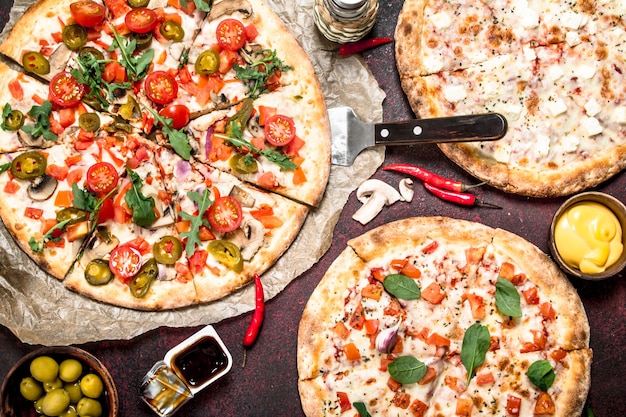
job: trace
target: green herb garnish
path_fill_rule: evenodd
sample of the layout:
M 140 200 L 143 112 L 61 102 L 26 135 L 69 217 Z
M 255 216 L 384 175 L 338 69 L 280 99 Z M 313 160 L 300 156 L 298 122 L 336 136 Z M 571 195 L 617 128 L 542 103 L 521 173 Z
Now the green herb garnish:
M 409 384 L 418 382 L 424 377 L 427 371 L 427 366 L 416 358 L 412 356 L 400 356 L 392 362 L 388 364 L 388 371 L 393 379 L 402 384 Z
M 51 241 L 56 242 L 61 239 L 53 237 L 53 233 L 57 230 L 63 230 L 64 228 L 72 219 L 71 218 L 62 221 L 58 223 L 48 230 L 40 242 L 33 237 L 31 237 L 28 242 L 31 250 L 36 253 L 40 253 L 44 251 L 46 242 Z
M 496 292 L 495 297 L 498 310 L 505 315 L 517 318 L 522 316 L 522 313 L 520 305 L 520 296 L 515 287 L 510 281 L 498 276 L 496 284 Z
M 96 218 L 105 200 L 115 193 L 119 187 L 116 187 L 102 197 L 98 197 L 87 190 L 81 189 L 75 182 L 72 184 L 73 206 L 90 213 L 89 220 L 91 225 L 89 230 L 93 230 L 97 226 Z
M 0 165 L 0 174 L 4 173 L 5 172 L 10 169 L 11 165 L 10 161 L 9 163 L 7 163 Z
M 371 417 L 371 416 L 367 410 L 365 404 L 362 402 L 354 402 L 353 405 L 358 412 L 360 417 Z
M 194 191 L 187 192 L 188 199 L 189 198 L 197 204 L 198 212 L 195 216 L 185 212 L 179 212 L 179 215 L 183 218 L 191 222 L 190 230 L 180 234 L 180 238 L 187 238 L 187 241 L 185 249 L 188 256 L 192 256 L 195 251 L 196 244 L 201 246 L 201 242 L 199 238 L 199 230 L 202 225 L 208 226 L 209 224 L 204 215 L 206 211 L 213 203 L 210 197 L 211 192 L 207 189 L 204 189 L 202 195 Z
M 553 368 L 549 361 L 545 360 L 537 360 L 531 364 L 526 373 L 531 382 L 543 391 L 547 391 L 552 385 L 555 379 L 555 373 Z
M 139 175 L 135 172 L 127 168 L 127 172 L 131 180 L 132 186 L 126 193 L 124 197 L 126 202 L 133 212 L 132 217 L 132 221 L 139 226 L 146 227 L 150 225 L 156 221 L 156 215 L 154 211 L 155 201 L 153 197 L 147 197 L 142 194 L 141 190 L 143 183 Z
M 36 138 L 40 136 L 49 141 L 56 141 L 59 137 L 50 130 L 50 122 L 49 117 L 52 110 L 52 105 L 50 101 L 46 99 L 41 106 L 34 105 L 27 114 L 35 119 L 35 123 L 33 126 L 27 125 L 22 126 L 21 130 Z
M 79 83 L 89 86 L 87 96 L 100 105 L 105 110 L 111 102 L 115 100 L 114 92 L 118 90 L 128 90 L 133 84 L 129 82 L 119 83 L 105 83 L 102 78 L 103 70 L 103 64 L 112 61 L 99 61 L 91 54 L 79 54 L 76 58 L 79 68 L 75 68 L 71 70 L 71 74 Z
M 253 56 L 242 50 L 241 53 L 246 61 L 247 65 L 242 67 L 236 63 L 232 64 L 236 74 L 236 78 L 248 83 L 248 96 L 252 98 L 257 98 L 261 95 L 268 92 L 267 83 L 277 70 L 280 73 L 293 69 L 285 64 L 276 55 L 276 51 L 265 49 L 254 54 Z
M 120 51 L 120 63 L 126 68 L 127 76 L 130 82 L 133 83 L 142 79 L 147 75 L 150 65 L 154 57 L 154 49 L 149 49 L 143 53 L 139 54 L 135 54 L 136 50 L 136 40 L 119 35 L 113 26 L 111 27 L 114 39 L 108 50 L 112 51 L 119 47 Z
M 469 384 L 476 368 L 480 366 L 485 361 L 487 352 L 490 346 L 491 339 L 488 327 L 475 323 L 467 329 L 463 339 L 461 351 L 461 360 L 468 373 L 468 377 L 467 384 Z
M 172 127 L 173 123 L 172 119 L 160 115 L 151 108 L 146 107 L 147 110 L 150 111 L 157 122 L 161 124 L 161 129 L 164 136 L 168 138 L 169 143 L 177 154 L 186 160 L 190 160 L 192 149 L 186 134 L 181 129 L 177 130 Z
M 391 294 L 400 299 L 409 300 L 419 299 L 421 296 L 421 292 L 419 287 L 414 280 L 402 274 L 390 274 L 385 277 L 383 284 L 386 290 Z

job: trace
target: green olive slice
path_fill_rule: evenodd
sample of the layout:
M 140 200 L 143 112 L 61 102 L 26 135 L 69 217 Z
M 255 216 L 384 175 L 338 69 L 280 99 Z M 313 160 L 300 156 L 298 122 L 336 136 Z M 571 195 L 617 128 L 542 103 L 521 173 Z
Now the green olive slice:
M 50 66 L 49 62 L 41 53 L 34 51 L 30 51 L 25 53 L 22 57 L 22 65 L 25 70 L 32 73 L 39 75 L 44 75 L 49 74 L 50 70 Z
M 258 171 L 258 164 L 256 160 L 250 155 L 238 154 L 234 154 L 229 160 L 229 166 L 237 173 L 241 174 L 245 174 L 254 173 Z
M 200 75 L 209 75 L 213 74 L 218 70 L 220 62 L 219 53 L 213 49 L 209 49 L 202 52 L 198 57 L 194 65 L 195 72 Z
M 63 42 L 69 49 L 73 51 L 77 51 L 86 44 L 87 40 L 87 33 L 85 28 L 77 24 L 72 24 L 64 26 L 62 33 L 62 38 Z
M 100 123 L 101 123 L 99 115 L 96 113 L 87 112 L 89 113 L 84 113 L 79 116 L 79 127 L 84 130 L 88 132 L 96 132 L 100 127 Z
M 151 258 L 143 265 L 138 273 L 132 279 L 129 284 L 129 287 L 132 295 L 137 298 L 143 298 L 147 293 L 152 283 L 158 275 L 158 267 L 155 259 Z
M 60 210 L 56 213 L 56 221 L 59 222 L 69 220 L 67 224 L 75 224 L 87 220 L 87 212 L 83 210 L 73 207 L 67 207 Z
M 179 239 L 173 236 L 168 235 L 162 237 L 153 247 L 153 255 L 156 262 L 166 265 L 174 265 L 178 259 L 180 259 L 182 255 L 182 244 Z
M 243 269 L 243 259 L 239 247 L 230 241 L 224 240 L 213 240 L 208 245 L 208 252 L 221 263 L 239 274 Z
M 96 286 L 104 285 L 108 283 L 112 280 L 114 276 L 109 266 L 109 262 L 102 259 L 95 259 L 90 261 L 87 265 L 85 269 L 85 278 L 89 284 Z
M 4 118 L 3 123 L 3 127 L 5 130 L 16 131 L 20 129 L 23 126 L 25 118 L 24 114 L 19 110 L 13 108 Z
M 180 24 L 174 21 L 170 20 L 165 20 L 160 26 L 159 30 L 162 36 L 169 40 L 171 40 L 175 42 L 179 42 L 183 40 L 185 34 L 184 30 Z
M 17 156 L 11 163 L 10 171 L 14 177 L 21 179 L 32 179 L 40 176 L 44 174 L 47 166 L 47 162 L 46 158 L 42 153 L 35 151 L 28 151 Z

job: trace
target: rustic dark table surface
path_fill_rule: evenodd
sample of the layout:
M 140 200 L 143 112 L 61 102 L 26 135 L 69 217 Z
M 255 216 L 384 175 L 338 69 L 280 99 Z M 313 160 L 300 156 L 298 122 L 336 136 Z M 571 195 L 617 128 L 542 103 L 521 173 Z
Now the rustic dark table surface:
M 439 215 L 475 221 L 514 232 L 530 241 L 546 252 L 550 220 L 564 198 L 538 200 L 503 193 L 487 186 L 476 190 L 480 198 L 501 206 L 502 210 L 460 207 L 438 200 L 416 183 L 416 196 L 411 204 L 398 203 L 386 209 L 367 226 L 362 226 L 350 218 L 360 205 L 353 193 L 350 197 L 336 226 L 331 248 L 316 265 L 296 279 L 282 292 L 267 303 L 265 322 L 256 344 L 248 353 L 246 367 L 242 368 L 243 351 L 241 341 L 250 319 L 249 313 L 214 325 L 233 356 L 234 366 L 230 373 L 183 407 L 179 415 L 188 417 L 229 416 L 261 417 L 268 416 L 303 416 L 297 386 L 296 348 L 298 323 L 308 298 L 330 264 L 345 247 L 347 240 L 382 224 L 405 217 Z M 626 323 L 626 282 L 621 275 L 602 282 L 592 283 L 570 277 L 583 300 L 591 325 L 591 346 L 594 352 L 591 389 L 587 402 L 597 417 L 626 417 Z M 162 358 L 167 350 L 200 329 L 163 327 L 127 341 L 108 340 L 79 346 L 98 357 L 109 369 L 116 383 L 120 399 L 120 417 L 146 417 L 154 415 L 139 398 L 139 386 L 141 379 L 154 363 Z M 391 44 L 364 53 L 363 58 L 387 95 L 383 105 L 385 121 L 397 121 L 414 117 L 400 87 Z M 471 177 L 444 157 L 434 144 L 417 147 L 388 148 L 385 163 L 405 162 L 417 164 L 442 174 L 467 182 L 474 181 Z M 0 326 L 0 377 L 4 378 L 14 362 L 37 347 L 21 343 L 8 329 Z M 377 22 L 370 36 L 392 37 L 402 2 L 398 0 L 381 1 Z M 620 174 L 596 189 L 626 200 L 626 175 Z M 0 30 L 6 23 L 13 0 L 0 0 Z M 374 176 L 394 184 L 399 177 L 378 169 Z

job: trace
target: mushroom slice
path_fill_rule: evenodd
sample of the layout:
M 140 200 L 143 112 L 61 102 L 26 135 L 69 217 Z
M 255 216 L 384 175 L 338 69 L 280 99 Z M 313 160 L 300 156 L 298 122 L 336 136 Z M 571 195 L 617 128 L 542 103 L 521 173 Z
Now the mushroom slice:
M 410 202 L 412 201 L 414 195 L 413 184 L 413 180 L 409 178 L 405 178 L 399 181 L 399 191 L 403 201 Z
M 53 76 L 62 71 L 66 68 L 71 57 L 73 52 L 63 43 L 60 43 L 58 47 L 52 53 L 48 59 L 50 67 L 50 72 L 42 77 L 43 78 L 49 81 L 51 80 Z
M 243 14 L 245 18 L 249 18 L 252 14 L 253 10 L 251 4 L 246 0 L 222 0 L 222 1 L 215 3 L 212 7 L 207 20 L 212 21 L 222 16 L 227 15 L 231 15 L 235 13 L 235 12 L 239 12 Z
M 353 219 L 364 225 L 371 221 L 384 207 L 399 201 L 402 197 L 396 189 L 384 182 L 376 179 L 369 179 L 360 185 L 357 191 L 357 199 L 364 205 L 353 215 Z
M 46 174 L 40 176 L 33 179 L 27 189 L 28 196 L 35 201 L 44 201 L 50 198 L 54 193 L 57 187 L 58 182 L 55 178 L 50 176 Z
M 109 230 L 96 232 L 86 246 L 89 250 L 85 250 L 80 260 L 81 265 L 87 265 L 91 260 L 105 258 L 109 253 L 119 245 L 120 241 L 116 236 L 108 235 L 106 240 L 102 238 L 102 233 L 109 233 Z
M 241 225 L 237 230 L 228 233 L 223 237 L 226 239 L 237 245 L 240 249 L 242 257 L 244 261 L 250 261 L 252 258 L 259 250 L 263 244 L 265 239 L 265 228 L 261 222 L 253 218 L 249 218 L 244 220 Z
M 242 207 L 250 208 L 254 206 L 255 200 L 248 192 L 244 190 L 239 186 L 235 185 L 229 194 L 232 197 L 240 203 Z
M 48 142 L 44 140 L 43 136 L 35 137 L 28 133 L 27 133 L 21 129 L 17 131 L 18 138 L 22 144 L 26 147 L 30 147 L 43 148 L 51 146 Z

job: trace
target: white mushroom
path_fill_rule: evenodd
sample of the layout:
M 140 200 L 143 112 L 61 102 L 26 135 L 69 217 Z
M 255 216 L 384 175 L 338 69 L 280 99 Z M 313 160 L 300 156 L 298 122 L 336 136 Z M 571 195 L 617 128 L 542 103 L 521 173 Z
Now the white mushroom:
M 403 201 L 410 202 L 412 201 L 414 195 L 413 184 L 413 180 L 409 178 L 405 178 L 399 181 L 399 191 Z
M 264 243 L 265 233 L 265 229 L 262 223 L 254 218 L 250 218 L 243 221 L 240 227 L 236 230 L 227 234 L 224 238 L 237 245 L 240 249 L 242 257 L 244 261 L 250 261 Z
M 384 182 L 376 179 L 369 179 L 360 185 L 357 191 L 357 199 L 364 205 L 353 215 L 353 219 L 364 225 L 373 219 L 384 207 L 392 204 L 400 200 L 401 196 L 396 189 Z

